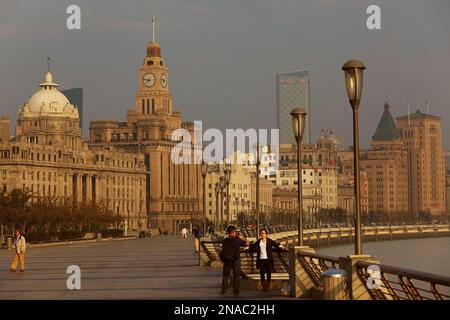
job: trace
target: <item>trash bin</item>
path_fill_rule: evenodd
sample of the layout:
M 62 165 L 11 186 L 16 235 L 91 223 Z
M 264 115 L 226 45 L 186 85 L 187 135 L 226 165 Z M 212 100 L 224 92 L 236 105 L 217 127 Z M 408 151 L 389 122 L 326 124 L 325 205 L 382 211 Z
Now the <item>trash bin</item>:
M 8 250 L 12 250 L 13 248 L 13 239 L 10 237 L 8 237 L 7 240 L 7 248 Z
M 97 233 L 97 242 L 102 242 L 102 233 Z
M 323 300 L 347 300 L 346 284 L 346 280 L 347 274 L 345 270 L 337 269 L 330 269 L 321 273 L 321 277 L 323 286 Z

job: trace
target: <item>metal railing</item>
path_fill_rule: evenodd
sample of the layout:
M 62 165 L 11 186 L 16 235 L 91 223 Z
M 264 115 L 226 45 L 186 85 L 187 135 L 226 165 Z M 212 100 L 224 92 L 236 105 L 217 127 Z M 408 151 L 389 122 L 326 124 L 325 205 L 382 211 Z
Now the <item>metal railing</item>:
M 361 261 L 357 262 L 358 276 L 363 280 L 370 295 L 373 300 L 450 300 L 450 277 L 405 269 L 393 266 L 381 265 L 377 265 L 380 269 L 380 273 L 379 278 L 374 279 L 374 274 L 368 271 L 368 267 L 373 264 L 368 262 Z
M 297 252 L 297 258 L 307 273 L 310 278 L 313 282 L 315 286 L 320 287 L 321 285 L 321 273 L 326 270 L 339 268 L 339 260 L 337 257 L 329 256 L 315 253 L 301 252 Z

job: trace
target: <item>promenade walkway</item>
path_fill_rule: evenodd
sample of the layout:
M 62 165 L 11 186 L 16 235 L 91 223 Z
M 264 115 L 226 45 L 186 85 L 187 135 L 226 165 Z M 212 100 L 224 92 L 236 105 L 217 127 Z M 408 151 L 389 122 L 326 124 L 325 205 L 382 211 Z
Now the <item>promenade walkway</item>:
M 25 273 L 10 273 L 9 269 L 13 251 L 0 250 L 0 299 L 225 299 L 234 299 L 231 288 L 225 296 L 220 294 L 221 270 L 202 268 L 198 267 L 198 255 L 194 251 L 194 239 L 182 239 L 176 236 L 162 236 L 148 239 L 140 239 L 51 247 L 28 249 L 26 257 L 27 269 Z M 68 290 L 66 286 L 67 277 L 66 268 L 70 265 L 78 265 L 81 269 L 81 290 Z M 249 291 L 241 290 L 240 298 L 255 299 L 281 299 L 278 291 L 269 292 Z

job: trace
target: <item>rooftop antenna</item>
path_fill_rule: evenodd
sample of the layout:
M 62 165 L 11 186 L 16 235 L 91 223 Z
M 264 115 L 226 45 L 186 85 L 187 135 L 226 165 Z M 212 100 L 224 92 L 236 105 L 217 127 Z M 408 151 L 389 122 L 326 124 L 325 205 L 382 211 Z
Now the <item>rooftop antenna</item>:
M 155 42 L 155 17 L 153 14 L 152 19 L 152 42 Z
M 49 74 L 50 70 L 50 57 L 47 57 L 47 71 Z
M 427 99 L 426 104 L 427 115 L 428 113 L 429 115 L 429 104 Z

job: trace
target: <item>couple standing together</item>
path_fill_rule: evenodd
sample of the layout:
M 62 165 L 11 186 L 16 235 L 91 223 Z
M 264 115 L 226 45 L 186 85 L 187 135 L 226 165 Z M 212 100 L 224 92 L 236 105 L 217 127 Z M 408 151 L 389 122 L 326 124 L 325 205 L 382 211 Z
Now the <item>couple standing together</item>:
M 224 263 L 223 270 L 222 289 L 221 293 L 225 294 L 228 288 L 228 280 L 232 269 L 233 271 L 233 286 L 235 295 L 239 294 L 240 275 L 241 271 L 240 254 L 240 247 L 249 246 L 250 252 L 256 252 L 257 256 L 256 267 L 260 270 L 261 290 L 266 291 L 270 289 L 271 279 L 271 272 L 274 267 L 273 250 L 285 250 L 284 247 L 268 237 L 268 232 L 266 228 L 262 228 L 260 232 L 260 237 L 255 243 L 251 244 L 242 235 L 238 235 L 235 227 L 230 225 L 227 229 L 228 237 L 222 241 L 222 246 L 221 259 Z

